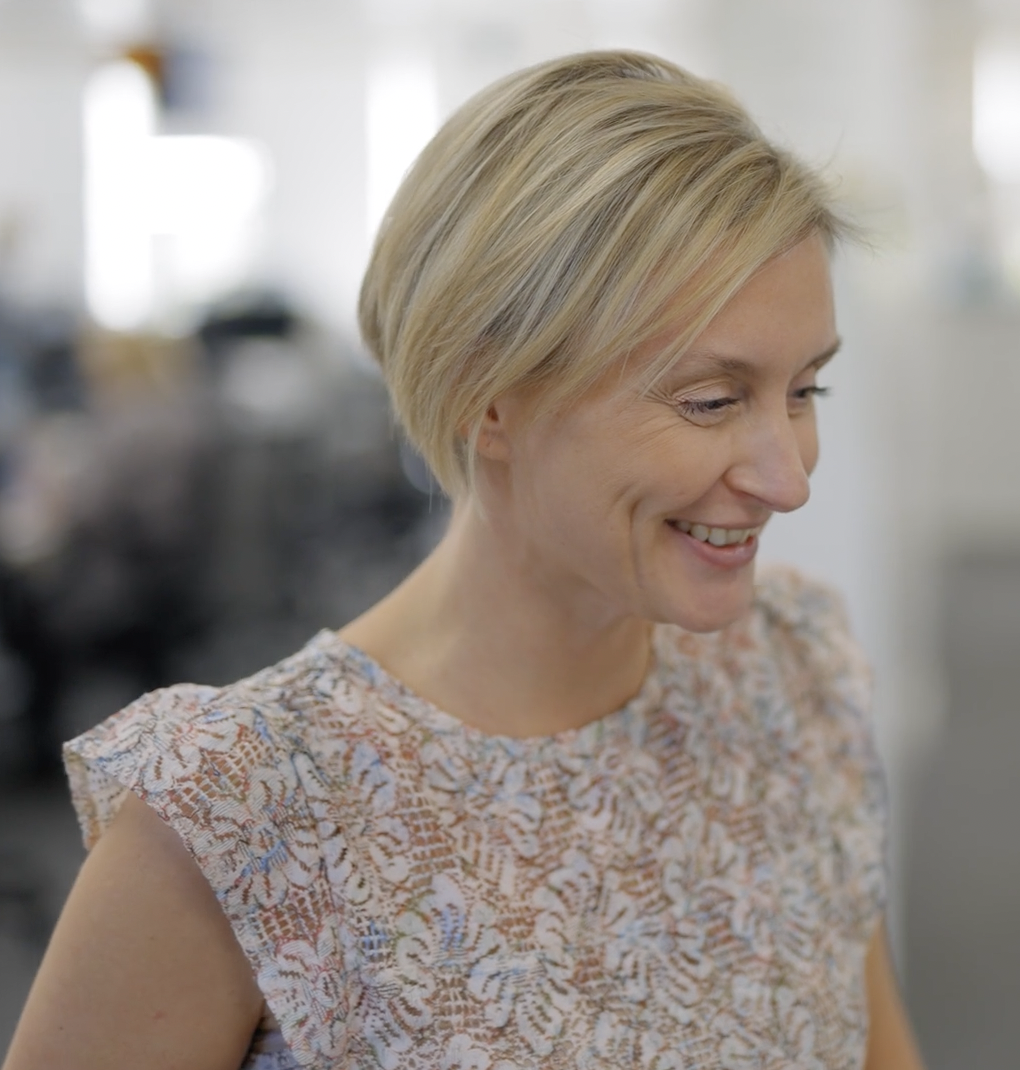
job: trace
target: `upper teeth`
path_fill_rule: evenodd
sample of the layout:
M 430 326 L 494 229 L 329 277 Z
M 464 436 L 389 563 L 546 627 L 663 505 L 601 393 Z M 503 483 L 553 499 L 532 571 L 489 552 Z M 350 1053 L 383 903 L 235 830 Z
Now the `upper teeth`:
M 722 546 L 742 543 L 752 536 L 758 533 L 760 527 L 740 529 L 727 529 L 715 527 L 711 527 L 682 520 L 675 521 L 675 525 L 682 531 L 691 535 L 700 541 L 707 542 L 715 546 Z

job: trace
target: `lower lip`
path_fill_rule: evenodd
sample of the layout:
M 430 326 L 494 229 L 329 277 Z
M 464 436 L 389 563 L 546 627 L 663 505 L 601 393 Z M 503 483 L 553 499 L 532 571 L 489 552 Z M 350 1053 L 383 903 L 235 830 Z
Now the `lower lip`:
M 691 535 L 682 531 L 673 524 L 667 524 L 672 531 L 696 557 L 714 567 L 724 569 L 736 569 L 746 565 L 754 559 L 758 548 L 758 539 L 756 534 L 741 543 L 718 547 L 695 538 Z

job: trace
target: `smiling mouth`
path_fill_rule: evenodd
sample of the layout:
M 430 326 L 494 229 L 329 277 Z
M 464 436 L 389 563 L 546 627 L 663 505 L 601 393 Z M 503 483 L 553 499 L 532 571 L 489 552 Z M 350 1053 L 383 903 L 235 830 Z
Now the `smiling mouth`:
M 667 522 L 675 528 L 699 541 L 718 547 L 737 545 L 747 542 L 759 534 L 764 525 L 748 528 L 730 529 L 718 527 L 710 527 L 700 524 L 682 520 L 671 520 Z

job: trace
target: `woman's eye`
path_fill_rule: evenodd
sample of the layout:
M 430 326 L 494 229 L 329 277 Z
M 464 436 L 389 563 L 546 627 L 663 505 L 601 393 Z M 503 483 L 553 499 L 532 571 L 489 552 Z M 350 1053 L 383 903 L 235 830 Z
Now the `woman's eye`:
M 741 404 L 741 397 L 722 396 L 711 398 L 673 398 L 672 403 L 677 412 L 686 418 L 703 423 L 720 421 L 730 410 Z M 824 397 L 830 393 L 830 388 L 811 384 L 793 390 L 789 396 L 791 407 L 795 410 L 805 409 L 815 397 Z
M 798 389 L 793 392 L 793 398 L 800 402 L 807 402 L 816 397 L 824 397 L 830 394 L 832 388 L 812 384 Z
M 728 397 L 701 399 L 677 399 L 675 403 L 678 410 L 683 416 L 706 416 L 719 415 L 727 409 L 737 404 L 739 399 Z

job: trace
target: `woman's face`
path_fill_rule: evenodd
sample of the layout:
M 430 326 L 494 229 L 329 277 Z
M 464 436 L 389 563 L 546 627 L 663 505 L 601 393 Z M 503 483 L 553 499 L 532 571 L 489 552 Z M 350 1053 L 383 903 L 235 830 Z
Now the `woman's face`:
M 828 256 L 821 238 L 813 236 L 764 266 L 718 315 L 651 393 L 640 390 L 640 372 L 653 353 L 642 354 L 623 378 L 613 376 L 571 408 L 529 425 L 520 419 L 526 402 L 509 396 L 493 408 L 482 441 L 486 507 L 494 533 L 511 544 L 529 576 L 556 599 L 567 599 L 593 623 L 626 616 L 676 623 L 691 631 L 715 631 L 741 616 L 751 605 L 757 535 L 773 513 L 795 510 L 808 501 L 808 480 L 818 456 L 814 403 L 817 372 L 837 346 Z

